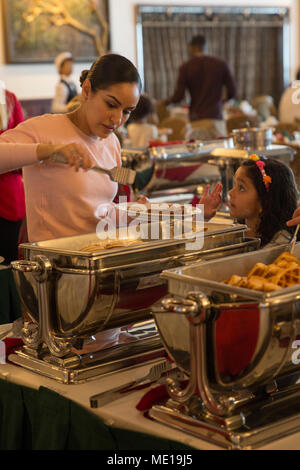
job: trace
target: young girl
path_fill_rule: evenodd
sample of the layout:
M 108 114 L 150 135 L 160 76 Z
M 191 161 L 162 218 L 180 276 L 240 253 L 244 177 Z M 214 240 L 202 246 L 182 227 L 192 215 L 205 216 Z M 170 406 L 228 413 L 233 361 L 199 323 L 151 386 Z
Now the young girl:
M 297 206 L 298 192 L 292 171 L 289 167 L 277 160 L 271 159 L 265 159 L 254 154 L 238 168 L 234 178 L 234 187 L 229 191 L 230 201 L 230 212 L 231 216 L 245 223 L 249 229 L 247 235 L 251 237 L 259 237 L 261 241 L 262 248 L 268 244 L 274 244 L 289 243 L 295 229 L 294 227 L 287 227 L 286 222 L 291 218 Z
M 148 147 L 150 140 L 156 140 L 159 134 L 157 126 L 147 121 L 154 112 L 154 108 L 151 100 L 144 94 L 142 94 L 136 107 L 134 111 L 132 112 L 127 124 L 128 137 L 130 142 L 130 146 L 134 148 L 143 147 Z

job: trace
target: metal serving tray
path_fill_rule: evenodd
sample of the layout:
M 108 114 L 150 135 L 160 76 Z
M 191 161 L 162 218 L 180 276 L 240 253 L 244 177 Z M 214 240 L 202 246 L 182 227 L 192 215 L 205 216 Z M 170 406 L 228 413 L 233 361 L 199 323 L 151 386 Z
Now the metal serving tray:
M 43 255 L 48 257 L 54 265 L 56 269 L 67 268 L 65 272 L 70 272 L 70 268 L 78 269 L 85 268 L 91 273 L 96 270 L 101 270 L 114 269 L 121 266 L 133 265 L 140 262 L 144 262 L 168 258 L 177 255 L 193 254 L 194 250 L 186 250 L 186 243 L 193 243 L 193 238 L 185 239 L 184 238 L 178 239 L 173 238 L 167 239 L 149 240 L 143 239 L 141 243 L 124 247 L 109 249 L 87 253 L 80 251 L 85 246 L 99 242 L 97 235 L 93 233 L 85 235 L 66 237 L 45 241 L 21 244 L 20 247 L 23 251 L 24 259 L 29 260 L 38 255 Z M 205 229 L 202 251 L 213 249 L 223 246 L 233 245 L 244 241 L 244 234 L 247 228 L 245 225 L 235 224 L 204 223 Z
M 23 329 L 24 348 L 9 359 L 27 368 L 64 382 L 73 383 L 121 368 L 131 366 L 141 361 L 147 361 L 166 353 L 156 329 L 154 335 L 148 338 L 138 338 L 136 343 L 119 344 L 114 348 L 108 348 L 107 355 L 101 344 L 101 338 L 93 354 L 80 352 L 81 342 L 102 331 L 127 326 L 132 331 L 131 325 L 152 319 L 150 307 L 167 293 L 167 281 L 159 276 L 163 269 L 171 268 L 197 260 L 229 255 L 257 249 L 259 245 L 259 239 L 244 239 L 245 225 L 207 224 L 208 229 L 204 234 L 203 248 L 194 251 L 186 250 L 186 240 L 167 240 L 147 241 L 134 245 L 91 253 L 81 252 L 81 248 L 98 241 L 95 234 L 84 235 L 34 243 L 27 243 L 22 245 L 25 260 L 12 262 L 13 271 L 23 308 L 33 322 Z
M 268 382 L 278 375 L 299 369 L 299 365 L 293 363 L 293 344 L 300 332 L 300 284 L 268 293 L 228 285 L 221 283 L 234 274 L 245 276 L 257 262 L 271 264 L 281 252 L 287 250 L 286 244 L 253 252 L 228 257 L 224 259 L 210 260 L 165 271 L 160 275 L 168 281 L 168 291 L 171 297 L 186 299 L 190 292 L 201 293 L 207 297 L 210 311 L 206 332 L 206 361 L 211 383 L 220 388 L 242 388 Z M 189 373 L 190 362 L 189 349 L 190 351 L 189 323 L 186 316 L 179 313 L 166 312 L 168 313 L 155 315 L 158 330 L 169 353 L 185 372 Z M 219 359 L 235 353 L 235 357 L 231 357 L 231 366 L 221 367 Z M 230 330 L 225 339 L 224 332 L 217 331 L 218 324 Z M 294 253 L 300 260 L 300 242 L 295 247 Z M 236 364 L 244 362 L 239 357 L 243 354 L 247 356 L 243 366 L 235 367 Z M 252 351 L 249 345 L 252 341 Z

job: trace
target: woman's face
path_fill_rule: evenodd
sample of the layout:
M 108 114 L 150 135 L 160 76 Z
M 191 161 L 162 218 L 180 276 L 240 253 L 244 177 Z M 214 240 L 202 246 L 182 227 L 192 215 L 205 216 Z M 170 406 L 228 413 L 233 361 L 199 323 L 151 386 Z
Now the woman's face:
M 229 201 L 230 211 L 230 215 L 234 218 L 240 219 L 244 219 L 250 221 L 254 220 L 258 220 L 262 211 L 261 203 L 260 203 L 256 189 L 251 179 L 247 176 L 247 172 L 245 167 L 239 167 L 235 174 L 234 179 L 234 187 L 229 191 L 230 203 Z
M 107 137 L 128 120 L 130 114 L 135 108 L 138 102 L 140 95 L 139 89 L 137 83 L 120 83 L 112 85 L 106 89 L 97 91 L 93 94 L 89 80 L 86 80 L 83 85 L 83 92 L 82 90 L 85 118 L 85 122 L 87 127 L 86 132 L 90 135 L 97 136 L 103 139 Z

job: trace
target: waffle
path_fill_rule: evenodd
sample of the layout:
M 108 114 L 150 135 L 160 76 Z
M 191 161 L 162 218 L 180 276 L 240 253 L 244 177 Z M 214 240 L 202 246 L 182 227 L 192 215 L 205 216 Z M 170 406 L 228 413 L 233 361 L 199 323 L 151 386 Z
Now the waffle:
M 228 280 L 223 282 L 227 284 L 260 291 L 269 292 L 298 284 L 300 284 L 300 262 L 294 255 L 284 251 L 272 264 L 268 265 L 261 263 L 256 263 L 247 276 L 242 276 L 234 275 Z
M 130 245 L 142 243 L 142 241 L 138 239 L 133 240 L 127 239 L 120 239 L 112 240 L 108 239 L 108 240 L 99 241 L 98 243 L 93 243 L 95 244 L 88 245 L 80 249 L 81 252 L 87 253 L 91 253 L 100 251 L 108 249 L 112 249 L 117 248 L 130 246 Z

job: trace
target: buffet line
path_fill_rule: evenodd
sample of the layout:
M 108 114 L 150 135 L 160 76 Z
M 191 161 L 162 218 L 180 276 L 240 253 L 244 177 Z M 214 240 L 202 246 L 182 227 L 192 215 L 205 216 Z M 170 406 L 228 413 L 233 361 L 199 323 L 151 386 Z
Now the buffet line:
M 169 361 L 170 367 L 154 370 L 151 383 L 163 378 L 169 395 L 163 404 L 154 404 L 149 413 L 151 418 L 165 425 L 228 449 L 254 448 L 300 430 L 300 416 L 298 411 L 300 366 L 294 355 L 294 344 L 300 333 L 300 271 L 300 244 L 296 244 L 292 261 L 287 245 L 259 250 L 260 239 L 246 237 L 247 227 L 227 218 L 227 195 L 236 166 L 257 149 L 239 147 L 231 138 L 212 142 L 189 142 L 178 145 L 123 151 L 123 165 L 140 173 L 135 189 L 137 195 L 146 194 L 153 201 L 171 200 L 181 195 L 181 202 L 196 193 L 202 185 L 222 180 L 225 191 L 222 208 L 217 218 L 201 226 L 202 243 L 191 250 L 189 246 L 198 236 L 197 228 L 192 230 L 188 238 L 164 237 L 164 221 L 158 216 L 158 239 L 141 238 L 137 240 L 122 237 L 112 244 L 100 242 L 96 233 L 33 243 L 22 243 L 23 259 L 12 262 L 13 273 L 26 318 L 21 335 L 24 345 L 9 356 L 9 361 L 28 370 L 65 384 L 79 384 L 129 368 Z M 258 150 L 265 155 L 274 155 L 288 164 L 293 158 L 293 150 L 285 146 L 262 145 Z M 266 278 L 269 265 L 279 267 L 272 272 L 282 284 Z M 105 397 L 91 397 L 91 407 L 101 406 Z M 106 343 L 104 339 L 116 337 L 125 339 Z M 254 268 L 259 282 L 251 282 Z M 294 272 L 286 273 L 292 262 Z M 143 224 L 148 228 L 150 222 L 147 218 Z M 289 275 L 286 285 L 282 280 Z M 183 377 L 186 383 L 181 387 Z

